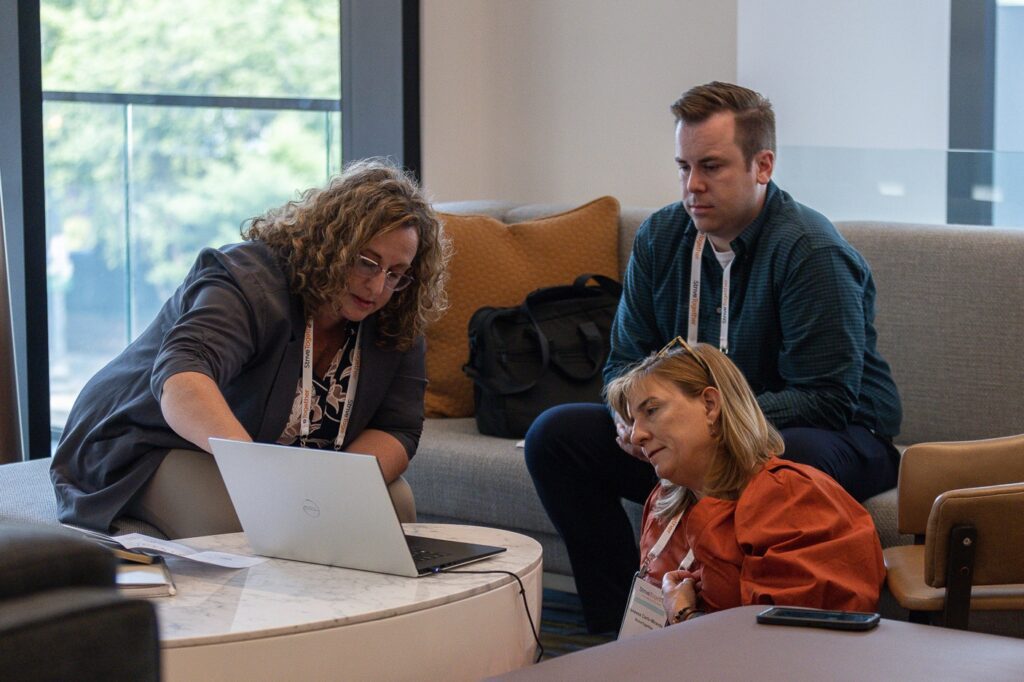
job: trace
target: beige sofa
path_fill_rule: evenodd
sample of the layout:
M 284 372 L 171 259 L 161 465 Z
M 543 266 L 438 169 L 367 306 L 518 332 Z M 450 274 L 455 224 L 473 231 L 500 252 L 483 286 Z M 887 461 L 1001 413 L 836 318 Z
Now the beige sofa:
M 1024 333 L 1024 274 L 1024 230 L 977 227 L 844 221 L 836 226 L 872 265 L 878 291 L 876 322 L 881 352 L 890 364 L 903 400 L 904 417 L 898 445 L 928 441 L 979 439 L 1024 432 L 1024 353 L 1020 352 Z M 490 525 L 518 531 L 538 539 L 543 545 L 546 572 L 567 577 L 572 573 L 563 545 L 540 504 L 515 441 L 480 435 L 470 419 L 428 419 L 418 453 L 407 475 L 415 493 L 419 520 Z M 485 214 L 513 224 L 568 209 L 567 205 L 524 205 L 507 202 L 464 202 L 440 206 L 445 212 Z M 874 517 L 884 546 L 909 543 L 896 532 L 895 488 L 865 503 Z M 654 209 L 624 206 L 620 218 L 620 271 L 625 267 L 635 230 Z M 626 503 L 636 518 L 638 506 Z

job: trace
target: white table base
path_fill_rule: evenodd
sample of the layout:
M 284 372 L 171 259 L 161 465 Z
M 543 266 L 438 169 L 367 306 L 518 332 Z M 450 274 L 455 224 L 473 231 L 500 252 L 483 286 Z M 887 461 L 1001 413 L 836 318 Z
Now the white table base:
M 245 571 L 261 571 L 258 581 L 207 568 L 191 571 L 178 560 L 173 566 L 180 593 L 175 597 L 156 600 L 161 626 L 163 675 L 166 680 L 268 680 L 275 679 L 472 680 L 513 670 L 531 664 L 537 651 L 517 582 L 507 575 L 444 575 L 413 579 L 273 560 Z M 539 627 L 542 593 L 540 547 L 532 539 L 513 533 L 476 527 L 417 524 L 407 526 L 407 532 L 509 547 L 509 551 L 490 559 L 453 570 L 512 570 L 522 579 L 534 623 Z M 289 575 L 317 572 L 318 579 L 354 587 L 367 596 L 365 603 L 355 607 L 325 584 L 323 601 L 304 593 L 288 594 Z M 238 534 L 182 541 L 190 546 L 246 553 L 243 536 Z M 261 617 L 258 612 L 262 603 L 273 617 Z

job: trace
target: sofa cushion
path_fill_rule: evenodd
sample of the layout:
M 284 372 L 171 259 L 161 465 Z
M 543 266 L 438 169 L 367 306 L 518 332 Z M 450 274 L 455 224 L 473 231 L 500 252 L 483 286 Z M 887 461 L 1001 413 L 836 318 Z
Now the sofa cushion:
M 14 521 L 47 524 L 58 524 L 56 499 L 49 473 L 52 458 L 47 458 L 0 465 L 0 521 Z M 145 522 L 127 517 L 119 517 L 114 523 L 111 534 L 122 534 L 136 532 L 159 538 L 165 537 L 156 528 Z
M 589 272 L 618 278 L 619 203 L 613 197 L 603 197 L 573 210 L 535 220 L 507 225 L 490 216 L 441 214 L 456 249 L 450 267 L 449 297 L 452 305 L 445 316 L 427 330 L 427 373 L 429 381 L 426 398 L 427 417 L 469 417 L 474 413 L 472 383 L 460 369 L 468 358 L 467 326 L 472 313 L 484 306 L 508 306 L 520 304 L 527 293 L 537 288 L 571 283 L 579 274 Z
M 558 535 L 540 501 L 526 467 L 523 448 L 516 446 L 517 440 L 480 435 L 473 419 L 426 419 L 417 455 L 405 473 L 416 497 L 418 521 L 426 522 L 467 523 L 508 529 L 534 537 L 545 547 L 544 571 L 565 574 L 572 574 L 563 546 L 555 549 L 553 542 L 561 544 Z M 624 500 L 623 505 L 637 532 L 643 506 Z
M 1024 231 L 1014 228 L 862 222 L 840 222 L 836 227 L 871 265 L 877 288 L 876 321 L 878 348 L 891 367 L 903 404 L 903 422 L 897 443 L 972 440 L 1013 435 L 1024 431 L 1019 397 L 1024 389 L 1024 355 L 1017 351 L 1024 326 L 1024 271 L 1019 267 L 1024 258 Z

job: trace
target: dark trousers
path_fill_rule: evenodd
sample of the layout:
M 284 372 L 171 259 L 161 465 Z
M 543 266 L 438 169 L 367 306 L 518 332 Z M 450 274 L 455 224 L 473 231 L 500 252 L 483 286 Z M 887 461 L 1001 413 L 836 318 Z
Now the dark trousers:
M 566 544 L 588 629 L 592 632 L 618 630 L 633 575 L 640 565 L 639 552 L 631 525 L 620 503 L 622 498 L 643 504 L 658 480 L 651 465 L 629 456 L 616 445 L 614 424 L 606 407 L 599 404 L 570 404 L 554 407 L 537 418 L 526 436 L 525 451 L 526 463 L 543 506 Z M 859 502 L 896 485 L 899 455 L 890 442 L 875 436 L 864 427 L 852 426 L 843 431 L 796 427 L 780 431 L 786 443 L 785 458 L 814 466 L 831 475 Z

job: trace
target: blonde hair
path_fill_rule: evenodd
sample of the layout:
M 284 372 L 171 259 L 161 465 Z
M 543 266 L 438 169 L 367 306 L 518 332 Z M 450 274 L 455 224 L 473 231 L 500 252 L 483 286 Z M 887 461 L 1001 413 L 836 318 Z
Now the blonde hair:
M 298 199 L 251 219 L 241 233 L 245 239 L 261 241 L 284 262 L 292 293 L 302 297 L 307 315 L 313 315 L 345 291 L 352 262 L 373 238 L 399 228 L 414 227 L 418 234 L 417 253 L 408 273 L 415 280 L 407 288 L 396 292 L 378 315 L 379 345 L 407 350 L 428 325 L 440 317 L 448 307 L 446 291 L 447 269 L 452 249 L 439 218 L 411 176 L 384 159 L 367 159 L 349 164 L 323 188 L 309 189 Z
M 702 343 L 693 347 L 653 354 L 630 368 L 606 386 L 606 398 L 610 406 L 629 423 L 633 421 L 629 413 L 629 400 L 647 379 L 655 377 L 674 384 L 685 395 L 698 398 L 708 386 L 716 388 L 720 395 L 720 413 L 712 435 L 717 441 L 716 452 L 705 475 L 703 494 L 714 498 L 736 500 L 751 478 L 770 457 L 784 453 L 784 444 L 777 430 L 768 423 L 751 389 L 739 369 L 719 350 Z M 662 494 L 654 510 L 659 519 L 669 517 L 683 509 L 695 499 L 692 491 L 666 480 L 661 480 Z

